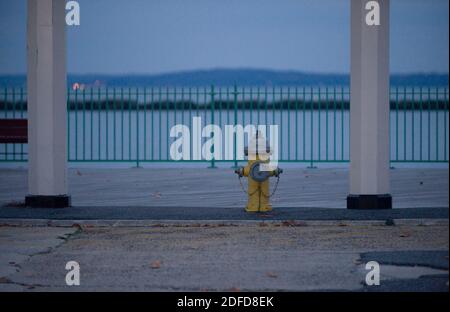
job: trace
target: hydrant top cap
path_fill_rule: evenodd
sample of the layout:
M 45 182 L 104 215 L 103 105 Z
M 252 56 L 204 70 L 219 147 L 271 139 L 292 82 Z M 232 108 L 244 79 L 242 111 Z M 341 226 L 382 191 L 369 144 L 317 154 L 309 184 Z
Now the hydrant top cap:
M 245 156 L 249 156 L 249 152 L 252 155 L 265 154 L 270 154 L 271 152 L 270 145 L 269 147 L 269 142 L 265 140 L 265 138 L 261 135 L 260 131 L 257 131 L 256 135 L 250 140 L 249 145 L 244 148 L 244 152 Z

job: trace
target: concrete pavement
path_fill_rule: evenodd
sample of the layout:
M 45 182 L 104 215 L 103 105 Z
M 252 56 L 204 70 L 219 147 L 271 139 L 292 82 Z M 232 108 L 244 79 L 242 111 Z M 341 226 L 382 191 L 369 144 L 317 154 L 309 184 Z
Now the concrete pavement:
M 380 291 L 386 290 L 433 291 L 448 291 L 448 267 L 436 266 L 436 261 L 441 264 L 448 261 L 449 232 L 448 225 L 399 225 L 395 226 L 373 225 L 322 226 L 294 225 L 283 222 L 255 223 L 243 226 L 217 224 L 139 227 L 95 227 L 69 228 L 39 227 L 0 227 L 0 249 L 2 272 L 0 279 L 0 290 L 49 291 L 146 291 L 287 290 L 305 291 L 309 290 Z M 364 267 L 366 260 L 380 260 L 381 286 L 364 286 L 365 275 L 369 272 Z M 65 285 L 65 264 L 72 259 L 80 264 L 81 286 L 70 286 Z M 392 258 L 385 263 L 386 257 Z

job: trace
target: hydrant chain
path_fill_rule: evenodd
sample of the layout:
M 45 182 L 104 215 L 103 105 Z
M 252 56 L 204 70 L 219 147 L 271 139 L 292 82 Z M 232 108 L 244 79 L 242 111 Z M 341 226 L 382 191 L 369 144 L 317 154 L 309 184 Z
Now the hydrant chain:
M 241 176 L 237 177 L 239 178 L 239 180 L 241 188 L 246 195 L 248 192 L 248 190 L 246 190 L 242 183 Z M 254 194 L 259 190 L 257 188 L 255 191 L 248 195 L 250 196 Z
M 265 194 L 264 191 L 261 190 L 261 192 L 264 196 L 268 198 L 273 197 L 277 189 L 279 183 L 280 177 L 278 174 L 276 183 L 272 192 L 270 195 Z M 242 182 L 241 177 L 242 176 L 238 176 L 239 181 L 241 188 L 245 194 L 248 194 L 248 190 L 246 190 Z M 250 196 L 256 193 L 259 189 L 256 189 L 255 191 L 249 194 L 249 196 Z
M 273 190 L 271 194 L 270 195 L 266 195 L 264 192 L 264 191 L 261 190 L 262 194 L 266 197 L 269 198 L 273 197 L 277 189 L 279 183 L 280 177 L 278 174 L 277 179 L 277 180 Z

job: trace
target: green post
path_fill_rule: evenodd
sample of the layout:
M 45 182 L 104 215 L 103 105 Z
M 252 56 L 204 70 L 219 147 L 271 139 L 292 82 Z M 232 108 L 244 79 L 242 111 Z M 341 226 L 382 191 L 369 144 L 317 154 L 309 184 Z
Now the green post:
M 114 86 L 113 91 L 113 121 L 114 119 L 113 128 L 113 149 L 114 147 L 113 155 L 114 161 L 118 160 L 116 158 L 116 109 L 117 111 L 116 102 L 116 89 Z
M 407 142 L 406 138 L 407 136 L 406 129 L 407 118 L 406 120 L 407 104 L 407 88 L 405 87 L 403 91 L 403 134 L 404 142 L 403 147 L 404 161 L 407 161 L 407 152 L 406 148 L 407 146 L 406 142 Z
M 154 90 L 152 86 L 151 91 L 151 159 L 153 162 L 154 158 L 154 119 Z
M 211 99 L 211 116 L 210 121 L 211 119 L 211 124 L 214 125 L 214 115 L 215 111 L 214 104 L 214 100 L 215 94 L 214 87 L 212 84 L 210 93 Z M 211 149 L 212 154 L 211 165 L 207 168 L 214 169 L 212 168 L 217 168 L 215 165 L 215 161 L 214 148 L 215 150 L 214 144 Z M 214 138 L 214 132 L 212 135 L 213 135 Z
M 168 161 L 170 160 L 169 149 L 170 132 L 169 131 L 169 114 L 171 106 L 169 92 L 169 87 L 166 87 L 166 93 L 165 91 L 166 101 L 166 144 L 166 155 L 165 160 Z
M 280 97 L 279 104 L 280 122 L 280 140 L 279 144 L 281 152 L 280 154 L 281 154 L 279 158 L 281 159 L 279 160 L 283 160 L 283 102 L 284 104 L 283 97 L 283 87 L 280 87 L 280 91 L 279 96 Z
M 122 86 L 121 91 L 121 159 L 123 162 L 124 158 L 124 91 Z
M 143 159 L 146 160 L 147 158 L 147 90 L 144 86 L 144 155 Z
M 344 138 L 345 140 L 344 132 L 345 128 L 344 127 L 344 112 L 345 106 L 344 87 L 341 87 L 340 93 L 342 94 L 340 95 L 341 101 L 341 159 L 343 162 L 344 158 Z M 350 107 L 349 105 L 349 109 L 350 111 Z
M 329 157 L 328 153 L 329 149 L 328 144 L 329 136 L 328 132 L 329 128 L 328 122 L 329 116 L 328 118 L 329 106 L 329 91 L 327 86 L 326 88 L 326 109 L 326 132 L 326 140 L 325 138 L 326 144 L 326 159 L 327 163 L 329 161 Z
M 75 160 L 79 159 L 78 158 L 78 87 L 75 91 Z
M 317 148 L 318 152 L 318 161 L 321 161 L 321 88 L 319 85 L 318 92 L 318 108 L 317 112 L 318 118 L 318 144 Z
M 412 87 L 411 106 L 411 125 L 412 123 L 411 130 L 411 153 L 412 153 L 411 157 L 411 161 L 414 162 L 415 156 L 415 130 L 414 132 L 415 124 L 415 87 Z
M 295 159 L 296 161 L 300 160 L 298 158 L 298 90 L 296 86 L 295 91 Z
M 159 140 L 158 145 L 159 143 L 158 154 L 158 160 L 160 161 L 162 158 L 162 132 L 161 134 L 162 128 L 162 105 L 162 91 L 161 87 L 159 87 L 158 91 L 158 95 L 159 113 L 159 133 L 158 131 L 159 136 Z
M 4 118 L 6 119 L 8 118 L 7 113 L 8 109 L 7 98 L 7 87 L 5 87 L 4 92 Z M 8 160 L 8 144 L 5 144 L 5 149 L 4 160 Z
M 290 87 L 288 87 L 287 94 L 287 112 L 288 123 L 287 139 L 288 153 L 288 157 L 287 158 L 289 162 L 291 160 L 290 135 L 291 130 L 290 123 L 290 92 Z M 281 130 L 281 140 L 283 139 L 282 132 Z M 281 127 L 283 123 L 283 120 L 281 120 Z M 282 102 L 283 104 L 283 101 Z M 282 131 L 282 128 L 281 129 Z
M 108 87 L 106 87 L 105 90 L 105 125 L 106 131 L 105 135 L 106 149 L 106 160 L 109 160 L 109 116 L 108 118 L 109 112 L 109 98 Z
M 98 116 L 98 160 L 101 160 L 101 108 L 101 100 L 100 87 L 97 92 L 97 104 L 98 112 L 97 110 Z
M 94 121 L 93 123 L 93 119 L 94 101 L 93 90 L 91 87 L 90 98 L 90 157 L 92 161 L 93 159 L 93 127 Z
M 435 130 L 436 142 L 436 154 L 435 161 L 438 162 L 439 158 L 438 159 L 439 155 L 439 91 L 438 87 L 436 87 L 435 92 L 435 114 L 436 126 Z
M 399 159 L 399 128 L 398 130 L 399 122 L 399 90 L 397 85 L 395 93 L 395 98 L 396 120 L 395 129 L 396 127 L 395 133 L 396 131 L 396 148 L 395 146 L 396 151 L 396 155 L 395 158 L 397 162 Z
M 128 133 L 128 161 L 132 162 L 131 150 L 132 138 L 131 134 L 132 124 L 131 126 L 132 120 L 131 114 L 132 104 L 132 98 L 131 87 L 129 87 L 128 90 Z
M 312 169 L 316 168 L 314 165 L 313 160 L 313 156 L 314 146 L 313 142 L 314 122 L 314 118 L 313 114 L 314 108 L 314 98 L 313 87 L 311 87 L 310 92 L 310 109 L 311 115 L 310 126 L 310 164 L 307 168 Z
M 16 109 L 16 88 L 12 88 L 12 118 L 15 119 Z M 13 148 L 13 152 L 12 157 L 13 160 L 16 160 L 16 144 L 12 144 Z
M 337 132 L 336 125 L 336 87 L 334 87 L 333 90 L 333 120 L 334 118 L 333 126 L 334 130 L 333 128 L 333 160 L 336 161 L 336 141 L 337 143 L 336 136 L 336 130 Z
M 136 107 L 135 111 L 136 115 L 136 168 L 138 168 L 140 167 L 139 156 L 140 151 L 139 146 L 139 88 L 136 88 Z
M 302 91 L 302 125 L 303 129 L 302 134 L 302 141 L 303 149 L 302 154 L 303 152 L 302 159 L 304 161 L 306 161 L 306 110 L 306 90 L 305 86 L 303 86 Z
M 20 115 L 22 119 L 23 117 L 23 102 L 24 96 L 23 87 L 21 87 L 20 90 Z M 24 157 L 23 148 L 23 144 L 19 145 L 21 146 L 21 158 L 22 162 L 24 160 L 23 155 Z
M 427 102 L 428 110 L 428 120 L 427 125 L 428 143 L 428 161 L 431 161 L 431 90 L 429 86 L 428 88 L 427 96 L 428 100 Z
M 419 141 L 420 147 L 420 155 L 419 153 L 420 161 L 424 160 L 422 155 L 424 153 L 422 152 L 423 144 L 422 140 L 423 134 L 423 128 L 422 123 L 423 123 L 422 119 L 423 103 L 423 94 L 422 87 L 420 87 L 420 96 L 419 94 L 420 100 L 419 104 L 420 114 L 420 131 L 419 129 L 420 137 L 420 143 Z
M 234 127 L 236 127 L 237 123 L 237 96 L 238 94 L 237 87 L 238 86 L 234 85 L 233 96 L 234 94 Z M 234 166 L 231 168 L 236 168 L 238 167 L 237 154 L 237 144 L 236 140 L 237 140 L 236 132 L 234 132 L 233 135 L 233 146 L 234 162 Z

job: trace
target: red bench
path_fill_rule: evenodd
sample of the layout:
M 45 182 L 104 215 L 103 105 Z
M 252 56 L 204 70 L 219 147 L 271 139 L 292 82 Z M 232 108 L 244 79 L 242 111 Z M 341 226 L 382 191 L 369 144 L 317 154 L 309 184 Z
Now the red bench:
M 28 143 L 28 133 L 27 128 L 28 126 L 27 119 L 0 119 L 0 143 Z

